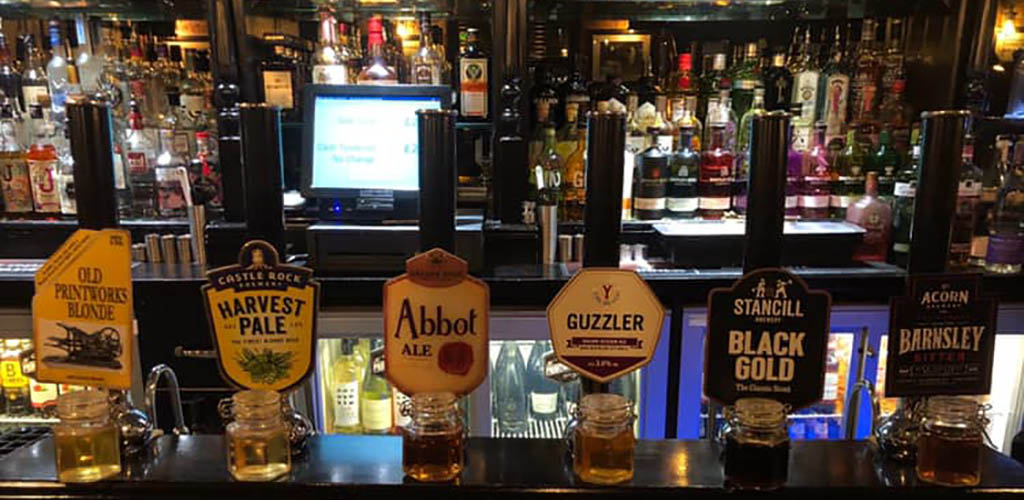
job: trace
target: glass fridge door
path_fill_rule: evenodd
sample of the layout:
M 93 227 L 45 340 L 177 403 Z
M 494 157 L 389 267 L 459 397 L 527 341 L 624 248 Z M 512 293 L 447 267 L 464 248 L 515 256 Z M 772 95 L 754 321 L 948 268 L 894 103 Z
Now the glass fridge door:
M 543 377 L 544 359 L 551 350 L 545 311 L 528 311 L 492 310 L 490 326 L 490 370 L 487 380 L 461 401 L 464 421 L 471 436 L 561 438 L 573 412 L 581 388 L 578 381 L 562 383 Z M 318 362 L 313 384 L 316 389 L 313 404 L 317 429 L 324 433 L 396 433 L 407 421 L 401 410 L 405 397 L 386 384 L 369 365 L 374 359 L 372 345 L 381 339 L 381 321 L 378 313 L 367 311 L 333 311 L 321 315 L 318 345 Z M 659 439 L 664 437 L 669 335 L 669 321 L 666 317 L 654 360 L 646 367 L 611 382 L 610 389 L 627 397 L 635 403 L 637 435 L 642 438 Z

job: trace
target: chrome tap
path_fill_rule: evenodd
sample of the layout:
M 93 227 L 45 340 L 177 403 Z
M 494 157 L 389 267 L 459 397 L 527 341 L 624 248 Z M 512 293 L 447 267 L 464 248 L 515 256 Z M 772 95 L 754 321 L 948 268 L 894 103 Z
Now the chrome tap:
M 190 434 L 189 430 L 185 424 L 179 386 L 175 372 L 165 364 L 160 364 L 152 368 L 147 378 L 144 396 L 144 408 L 149 417 L 154 429 L 159 429 L 155 401 L 157 388 L 162 377 L 167 376 L 174 413 L 175 423 L 173 430 L 175 435 Z

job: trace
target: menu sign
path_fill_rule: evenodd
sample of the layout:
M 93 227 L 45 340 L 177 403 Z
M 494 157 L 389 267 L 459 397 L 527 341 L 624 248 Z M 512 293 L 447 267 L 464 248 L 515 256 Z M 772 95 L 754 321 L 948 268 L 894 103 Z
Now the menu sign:
M 704 392 L 707 396 L 724 404 L 731 404 L 740 398 L 759 397 L 777 400 L 798 409 L 821 400 L 824 385 L 831 299 L 827 292 L 809 290 L 802 278 L 781 269 L 762 269 L 746 274 L 731 287 L 712 290 L 708 302 L 708 329 L 705 344 L 705 369 Z
M 133 327 L 133 304 L 130 249 L 131 241 L 128 231 L 112 229 L 98 230 L 76 230 L 35 274 L 35 294 L 32 302 L 34 338 L 36 349 L 36 377 L 39 381 L 94 386 L 115 389 L 131 388 Z
M 911 276 L 909 280 L 909 295 L 892 298 L 885 384 L 886 397 L 944 395 L 969 395 L 988 394 L 990 390 L 996 328 L 997 300 L 979 296 L 981 274 L 936 274 Z
M 314 341 L 319 300 L 319 285 L 313 278 L 312 269 L 281 264 L 276 249 L 266 241 L 254 240 L 245 244 L 240 252 L 238 264 L 214 269 L 207 273 L 208 283 L 201 288 L 214 339 L 220 371 L 228 382 L 247 389 L 285 391 L 301 383 L 312 372 L 315 346 Z
M 645 282 L 634 271 L 611 268 L 584 268 L 575 274 L 548 306 L 547 315 L 554 351 L 558 359 L 583 375 L 599 382 L 606 382 L 646 365 L 652 358 L 659 339 L 664 319 L 664 308 Z
M 489 287 L 482 281 L 468 275 L 468 263 L 438 247 L 407 260 L 406 272 L 385 284 L 383 293 L 385 373 L 388 380 L 404 394 L 447 391 L 460 395 L 469 393 L 484 381 L 488 369 Z

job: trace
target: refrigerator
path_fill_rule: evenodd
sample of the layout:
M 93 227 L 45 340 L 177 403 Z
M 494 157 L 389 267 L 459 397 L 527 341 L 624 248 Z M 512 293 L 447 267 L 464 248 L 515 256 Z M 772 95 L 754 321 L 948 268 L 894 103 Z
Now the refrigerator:
M 536 362 L 551 351 L 545 310 L 492 309 L 490 313 L 490 368 L 487 379 L 472 393 L 463 398 L 460 405 L 469 436 L 519 438 L 562 438 L 573 413 L 574 402 L 579 392 L 578 383 L 542 383 L 543 376 L 538 371 L 544 362 Z M 328 310 L 320 315 L 318 329 L 318 359 L 313 381 L 313 410 L 315 426 L 320 433 L 359 432 L 349 427 L 338 427 L 335 406 L 345 401 L 345 395 L 339 395 L 340 379 L 336 374 L 335 367 L 342 356 L 342 339 L 349 339 L 348 345 L 355 344 L 365 359 L 372 341 L 381 339 L 382 320 L 379 310 Z M 668 368 L 669 316 L 667 313 L 654 357 L 649 365 L 611 382 L 610 390 L 624 395 L 634 403 L 635 422 L 634 429 L 639 439 L 663 439 L 665 434 L 666 397 Z M 507 425 L 511 419 L 502 420 L 499 416 L 507 414 L 497 410 L 496 395 L 508 395 L 526 404 L 525 421 Z M 406 423 L 407 416 L 402 415 L 400 402 L 405 398 L 392 389 L 392 433 Z M 520 364 L 521 384 L 510 384 L 507 376 L 500 380 L 494 375 L 512 364 Z M 505 368 L 499 366 L 502 346 L 506 346 Z M 518 354 L 518 361 L 512 354 Z
M 864 343 L 861 339 L 870 337 L 871 333 L 885 330 L 889 308 L 881 306 L 834 306 L 831 310 L 824 395 L 820 402 L 792 413 L 789 420 L 790 438 L 797 440 L 811 440 L 842 439 L 851 431 L 857 439 L 865 437 L 870 430 L 870 418 L 866 419 L 867 427 L 862 430 L 859 418 L 852 418 L 848 399 L 853 388 L 857 386 L 861 365 L 860 359 L 856 354 Z M 707 399 L 703 393 L 704 344 L 707 331 L 706 308 L 684 309 L 683 322 L 678 421 L 678 438 L 683 439 L 702 439 L 716 436 L 723 424 L 720 407 Z M 875 369 L 864 362 L 864 369 Z

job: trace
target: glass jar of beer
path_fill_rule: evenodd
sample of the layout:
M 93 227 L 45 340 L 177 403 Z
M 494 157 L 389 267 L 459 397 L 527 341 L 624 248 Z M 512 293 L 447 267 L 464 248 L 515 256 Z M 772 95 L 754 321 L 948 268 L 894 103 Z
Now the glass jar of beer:
M 733 406 L 724 408 L 723 415 L 726 420 L 724 466 L 726 487 L 761 490 L 775 489 L 784 485 L 788 475 L 788 465 L 790 444 L 787 426 L 787 407 L 780 402 L 761 398 L 743 398 L 736 401 Z
M 918 478 L 927 482 L 950 486 L 974 486 L 980 482 L 980 466 L 984 421 L 983 413 L 976 400 L 966 397 L 944 396 L 935 396 L 927 400 L 925 411 L 925 417 L 919 437 L 916 470 Z
M 419 481 L 439 482 L 452 480 L 460 474 L 463 468 L 464 427 L 460 416 L 456 397 L 449 392 L 415 394 L 401 411 L 411 413 L 409 425 L 402 427 L 403 445 L 403 470 L 410 477 Z
M 276 479 L 288 473 L 291 466 L 290 444 L 288 430 L 282 419 L 282 412 L 279 394 L 274 391 L 246 390 L 233 394 L 233 407 L 234 421 L 226 427 L 226 436 L 228 469 L 232 476 L 238 481 L 267 481 Z
M 87 390 L 65 393 L 58 398 L 57 406 L 60 422 L 53 427 L 58 477 L 61 482 L 87 482 L 98 481 L 117 474 L 121 471 L 120 452 L 120 443 L 117 429 L 111 420 L 107 392 L 98 390 Z
M 634 452 L 636 443 L 632 427 L 633 417 L 631 403 L 619 394 L 599 393 L 584 396 L 578 407 L 579 421 L 575 430 L 573 451 L 574 471 L 583 482 L 602 484 L 614 484 L 632 479 L 634 472 Z

